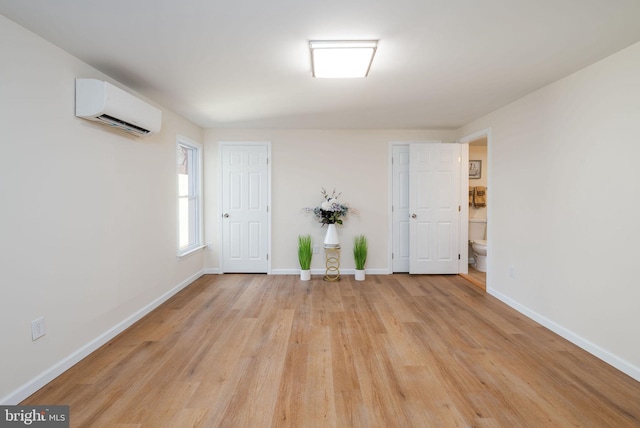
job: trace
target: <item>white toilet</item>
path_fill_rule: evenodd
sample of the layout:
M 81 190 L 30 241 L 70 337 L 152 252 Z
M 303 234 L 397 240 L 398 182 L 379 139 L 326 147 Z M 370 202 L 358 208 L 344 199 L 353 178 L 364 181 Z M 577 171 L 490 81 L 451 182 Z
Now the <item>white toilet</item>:
M 486 272 L 487 243 L 486 238 L 486 227 L 487 219 L 470 218 L 469 221 L 469 243 L 471 247 L 473 260 L 472 266 L 477 270 L 481 272 Z

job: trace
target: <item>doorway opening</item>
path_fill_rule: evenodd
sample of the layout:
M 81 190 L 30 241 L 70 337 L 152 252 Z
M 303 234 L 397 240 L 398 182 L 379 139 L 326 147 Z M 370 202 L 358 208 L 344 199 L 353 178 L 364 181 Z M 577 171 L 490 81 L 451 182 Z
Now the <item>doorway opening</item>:
M 461 272 L 461 276 L 479 288 L 486 291 L 488 286 L 491 268 L 490 262 L 492 250 L 490 229 L 491 225 L 490 216 L 491 209 L 490 204 L 492 193 L 490 183 L 491 178 L 489 158 L 491 136 L 490 129 L 485 130 L 469 135 L 459 140 L 459 143 L 467 145 L 469 157 L 469 172 L 468 181 L 469 195 L 467 223 L 468 229 L 468 272 Z

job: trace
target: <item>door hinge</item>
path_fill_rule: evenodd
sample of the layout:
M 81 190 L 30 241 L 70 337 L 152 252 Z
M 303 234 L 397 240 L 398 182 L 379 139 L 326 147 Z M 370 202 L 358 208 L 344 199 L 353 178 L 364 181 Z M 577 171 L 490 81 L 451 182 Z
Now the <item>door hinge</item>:
M 266 206 L 266 212 L 269 212 L 269 206 Z
M 462 259 L 461 258 L 461 256 L 459 253 L 458 255 L 458 260 Z
M 266 161 L 267 166 L 269 163 L 269 159 L 267 156 Z
M 392 260 L 393 260 L 395 256 L 393 252 L 392 255 Z
M 458 212 L 461 212 L 461 207 L 459 204 L 458 208 Z
M 269 260 L 269 254 L 266 255 L 266 260 Z

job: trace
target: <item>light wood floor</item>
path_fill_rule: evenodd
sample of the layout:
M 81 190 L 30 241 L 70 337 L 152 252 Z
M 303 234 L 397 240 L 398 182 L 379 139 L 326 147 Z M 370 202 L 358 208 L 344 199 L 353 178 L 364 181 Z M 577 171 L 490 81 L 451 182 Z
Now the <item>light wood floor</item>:
M 482 290 L 486 290 L 486 272 L 481 272 L 477 270 L 470 264 L 468 267 L 468 274 L 459 274 L 464 278 Z
M 29 398 L 23 404 L 70 404 L 72 427 L 325 427 L 640 427 L 640 384 L 487 295 L 458 276 L 415 276 L 403 275 L 369 276 L 365 282 L 354 282 L 352 276 L 344 276 L 341 282 L 328 283 L 315 276 L 311 282 L 300 282 L 296 276 L 222 275 L 204 276 L 145 318 Z

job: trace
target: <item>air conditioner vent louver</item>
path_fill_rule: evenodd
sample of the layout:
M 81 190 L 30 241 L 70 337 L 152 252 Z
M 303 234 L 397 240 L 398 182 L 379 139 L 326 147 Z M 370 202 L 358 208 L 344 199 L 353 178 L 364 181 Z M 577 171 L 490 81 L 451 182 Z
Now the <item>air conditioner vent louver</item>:
M 132 124 L 126 122 L 105 114 L 104 114 L 97 117 L 97 118 L 106 123 L 112 126 L 117 127 L 131 133 L 142 135 L 146 135 L 150 133 L 150 131 Z
M 161 127 L 161 111 L 157 108 L 113 85 L 107 82 L 94 79 L 76 79 L 76 116 L 84 119 L 100 122 L 109 126 L 117 128 L 134 135 L 139 136 L 149 135 L 159 132 Z

